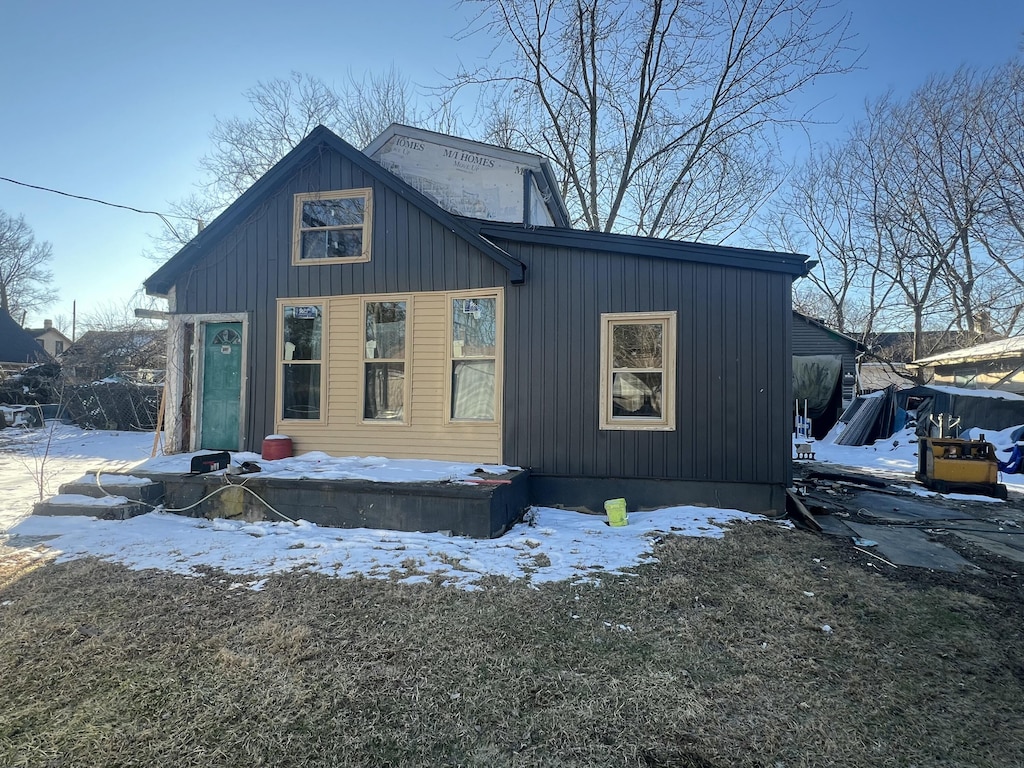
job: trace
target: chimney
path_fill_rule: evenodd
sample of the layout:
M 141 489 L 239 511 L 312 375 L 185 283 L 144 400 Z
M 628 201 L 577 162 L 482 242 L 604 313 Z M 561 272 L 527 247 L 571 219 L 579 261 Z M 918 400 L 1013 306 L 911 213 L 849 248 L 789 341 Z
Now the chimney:
M 44 319 L 43 323 L 44 329 L 44 330 L 48 330 L 52 329 L 52 320 L 50 319 Z

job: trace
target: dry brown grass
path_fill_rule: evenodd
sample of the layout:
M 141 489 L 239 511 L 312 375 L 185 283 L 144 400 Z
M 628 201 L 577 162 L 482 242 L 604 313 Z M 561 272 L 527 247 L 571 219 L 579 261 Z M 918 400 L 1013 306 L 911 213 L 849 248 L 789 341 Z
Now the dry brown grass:
M 0 660 L 5 701 L 0 712 L 0 764 L 7 766 L 609 766 L 1024 766 L 1024 648 L 1019 585 L 1011 577 L 937 577 L 924 582 L 908 570 L 882 572 L 828 539 L 764 525 L 746 525 L 721 540 L 667 538 L 658 548 L 660 563 L 639 568 L 633 577 L 607 577 L 600 588 L 554 584 L 539 589 L 492 579 L 481 592 L 294 574 L 271 578 L 262 592 L 234 589 L 216 572 L 194 580 L 89 561 L 46 566 L 24 574 L 0 591 Z

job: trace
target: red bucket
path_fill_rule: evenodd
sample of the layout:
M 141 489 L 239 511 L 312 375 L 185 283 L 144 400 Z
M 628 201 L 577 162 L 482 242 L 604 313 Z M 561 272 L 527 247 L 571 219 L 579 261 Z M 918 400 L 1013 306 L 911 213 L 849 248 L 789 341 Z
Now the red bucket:
M 262 444 L 262 458 L 267 461 L 292 457 L 293 453 L 293 444 L 290 437 L 279 435 L 270 435 L 265 438 Z

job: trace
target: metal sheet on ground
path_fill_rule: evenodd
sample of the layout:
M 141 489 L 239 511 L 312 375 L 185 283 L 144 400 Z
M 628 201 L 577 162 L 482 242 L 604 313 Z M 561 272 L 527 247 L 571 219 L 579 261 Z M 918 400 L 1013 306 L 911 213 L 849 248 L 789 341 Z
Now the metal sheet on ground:
M 877 519 L 895 522 L 918 522 L 924 520 L 946 520 L 966 518 L 972 516 L 961 510 L 946 508 L 931 502 L 926 498 L 908 497 L 869 491 L 863 491 L 854 494 L 847 506 L 851 507 L 855 504 L 860 507 L 860 513 Z
M 937 542 L 930 541 L 926 533 L 915 528 L 897 528 L 848 522 L 847 525 L 856 532 L 858 536 L 877 542 L 877 550 L 879 554 L 897 565 L 928 568 L 934 570 L 957 572 L 974 568 L 972 564 L 957 553 Z
M 997 534 L 973 533 L 960 532 L 955 530 L 951 531 L 959 537 L 967 541 L 982 547 L 993 554 L 1001 556 L 1019 563 L 1024 563 L 1024 541 L 1020 541 L 1024 536 L 1005 533 Z
M 843 537 L 850 537 L 856 535 L 851 528 L 846 525 L 845 521 L 832 515 L 815 515 L 815 519 L 821 527 L 824 533 L 831 535 Z

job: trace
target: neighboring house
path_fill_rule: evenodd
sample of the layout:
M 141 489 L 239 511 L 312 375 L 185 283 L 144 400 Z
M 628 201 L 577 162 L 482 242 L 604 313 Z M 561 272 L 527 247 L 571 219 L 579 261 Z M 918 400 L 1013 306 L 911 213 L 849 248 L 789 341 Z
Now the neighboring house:
M 259 451 L 265 434 L 288 434 L 298 451 L 514 464 L 531 469 L 531 502 L 600 506 L 602 499 L 626 496 L 631 506 L 700 502 L 755 510 L 782 510 L 791 476 L 791 280 L 805 273 L 805 256 L 523 224 L 547 215 L 557 222 L 558 206 L 530 173 L 524 172 L 517 221 L 490 221 L 454 215 L 324 127 L 317 128 L 144 283 L 149 294 L 169 298 L 167 442 L 171 450 L 221 449 Z M 488 176 L 475 172 L 503 151 L 477 144 L 447 157 L 484 199 Z M 465 200 L 454 173 L 438 198 Z
M 800 408 L 801 416 L 806 403 L 807 415 L 812 419 L 813 437 L 823 437 L 838 420 L 843 411 L 853 400 L 856 393 L 857 357 L 866 348 L 855 339 L 830 328 L 821 321 L 793 310 L 793 394 L 796 406 Z
M 67 349 L 61 360 L 66 375 L 74 382 L 82 383 L 111 378 L 125 379 L 145 383 L 161 380 L 166 363 L 167 334 L 165 329 L 132 328 L 119 330 L 94 330 L 83 333 L 76 342 Z
M 52 358 L 27 330 L 23 329 L 9 314 L 6 310 L 0 309 L 0 368 L 5 372 L 15 371 L 33 364 L 48 361 Z
M 42 346 L 49 356 L 56 358 L 65 352 L 71 346 L 72 341 L 58 329 L 54 327 L 50 319 L 43 320 L 43 328 L 35 329 L 26 329 L 29 334 Z
M 911 365 L 933 372 L 935 384 L 949 384 L 959 387 L 973 389 L 996 389 L 1020 394 L 1024 392 L 1024 336 L 1018 336 L 945 352 L 915 360 Z

